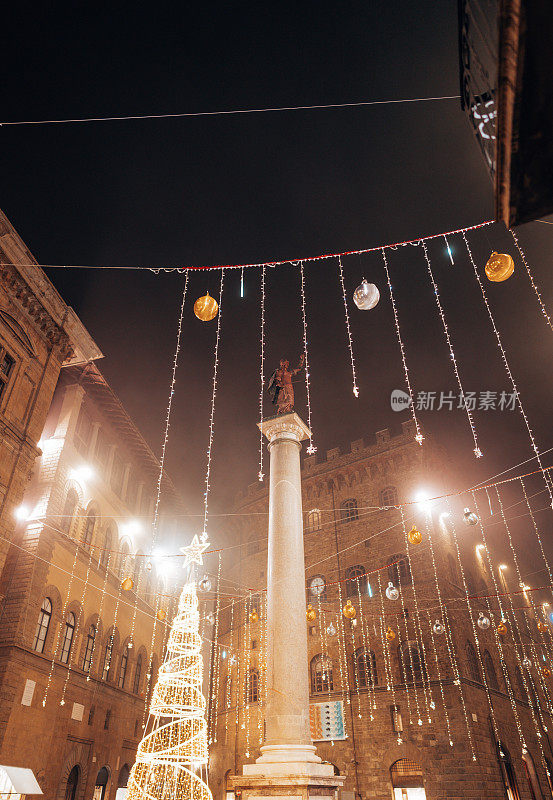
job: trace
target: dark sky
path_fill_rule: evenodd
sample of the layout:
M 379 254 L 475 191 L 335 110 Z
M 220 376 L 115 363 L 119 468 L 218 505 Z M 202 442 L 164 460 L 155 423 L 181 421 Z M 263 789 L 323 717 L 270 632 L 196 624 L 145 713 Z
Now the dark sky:
M 137 264 L 145 266 L 258 262 L 375 246 L 478 223 L 493 216 L 492 187 L 472 132 L 457 100 L 428 103 L 183 119 L 1 128 L 2 207 L 38 260 L 46 264 Z M 419 2 L 232 4 L 13 4 L 4 20 L 2 117 L 7 120 L 169 113 L 456 95 L 458 86 L 456 2 Z M 383 298 L 375 311 L 362 313 L 350 306 L 361 397 L 353 399 L 336 261 L 319 262 L 306 267 L 314 435 L 321 451 L 408 418 L 390 411 L 390 390 L 403 387 L 401 365 L 380 254 L 343 259 L 349 297 L 364 275 L 379 286 Z M 159 452 L 183 277 L 174 274 L 66 269 L 48 272 L 67 301 L 73 305 L 106 356 L 99 365 L 154 449 Z M 245 275 L 246 298 L 239 297 L 239 273 L 226 274 L 214 447 L 213 510 L 227 510 L 237 489 L 256 480 L 259 373 L 259 271 Z M 200 508 L 208 430 L 215 324 L 202 325 L 187 306 L 167 467 L 193 509 Z M 538 443 L 544 449 L 552 445 L 550 420 L 552 333 L 541 318 L 519 262 L 514 277 L 505 284 L 486 285 Z M 451 239 L 456 264 L 452 267 L 440 239 L 429 247 L 466 390 L 510 390 L 461 238 Z M 408 247 L 390 253 L 390 268 L 415 392 L 456 389 L 421 249 Z M 470 484 L 533 455 L 518 412 L 476 412 L 475 417 L 485 458 L 474 462 L 471 438 L 462 411 L 420 413 L 422 423 L 449 450 L 457 486 Z M 298 268 L 287 266 L 267 272 L 267 375 L 282 353 L 296 360 L 302 348 Z M 519 231 L 546 301 L 553 300 L 549 263 L 553 229 L 533 222 Z M 514 250 L 506 230 L 496 227 L 470 235 L 478 265 L 483 266 L 492 248 Z M 192 274 L 189 298 L 217 290 L 219 273 Z M 298 411 L 304 412 L 305 391 L 298 384 Z

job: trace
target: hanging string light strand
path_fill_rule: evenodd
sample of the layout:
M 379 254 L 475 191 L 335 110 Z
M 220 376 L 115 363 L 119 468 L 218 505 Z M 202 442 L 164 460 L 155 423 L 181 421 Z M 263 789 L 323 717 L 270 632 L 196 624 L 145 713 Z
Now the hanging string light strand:
M 359 396 L 359 389 L 357 384 L 354 359 L 352 337 L 350 323 L 349 313 L 346 294 L 341 256 L 338 256 L 339 274 L 344 306 L 346 328 L 348 341 L 348 345 L 351 363 L 353 384 L 353 393 L 356 398 Z
M 483 454 L 479 447 L 476 431 L 472 414 L 466 399 L 460 376 L 459 370 L 443 308 L 438 289 L 431 266 L 427 248 L 425 241 L 421 239 L 421 245 L 423 249 L 429 275 L 434 291 L 437 306 L 447 343 L 456 379 L 460 394 L 460 399 L 466 412 L 473 439 L 474 445 L 473 451 L 476 457 L 480 458 Z
M 222 313 L 222 301 L 225 269 L 222 267 L 221 272 L 219 296 L 219 312 L 217 318 L 216 340 L 214 356 L 214 364 L 210 418 L 209 429 L 209 440 L 207 454 L 207 463 L 205 483 L 204 504 L 204 514 L 203 527 L 201 537 L 202 542 L 207 542 L 208 536 L 207 532 L 208 516 L 208 502 L 210 487 L 210 482 L 213 440 L 214 432 L 215 398 L 216 400 L 218 363 Z
M 258 479 L 261 483 L 264 479 L 263 466 L 263 451 L 264 447 L 262 426 L 263 420 L 264 384 L 265 332 L 265 287 L 266 269 L 264 264 L 261 271 L 261 300 L 260 343 L 260 393 L 259 400 L 260 422 L 260 453 Z
M 401 335 L 397 310 L 390 278 L 385 248 L 381 249 L 382 254 L 390 298 L 392 306 L 394 317 L 396 332 L 399 344 L 406 385 L 410 399 L 410 405 L 412 418 L 416 429 L 416 434 L 415 439 L 420 446 L 424 440 L 424 437 L 421 432 L 415 410 L 415 406 L 411 384 L 406 360 L 404 344 Z
M 303 342 L 304 350 L 305 372 L 306 393 L 308 417 L 308 423 L 310 443 L 306 450 L 307 454 L 314 454 L 317 449 L 313 444 L 312 433 L 311 418 L 310 387 L 308 353 L 307 326 L 306 313 L 305 286 L 304 266 L 302 261 L 300 261 L 301 293 L 301 302 L 303 329 Z
M 535 282 L 524 253 L 520 245 L 516 234 L 514 230 L 510 229 L 510 231 L 522 261 L 525 267 L 533 289 L 535 293 L 543 315 L 549 327 L 553 330 L 553 322 L 546 308 L 539 290 Z

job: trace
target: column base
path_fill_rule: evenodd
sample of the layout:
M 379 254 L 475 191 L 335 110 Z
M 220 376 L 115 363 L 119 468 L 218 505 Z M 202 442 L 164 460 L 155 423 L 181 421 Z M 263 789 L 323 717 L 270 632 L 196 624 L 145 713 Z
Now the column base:
M 338 791 L 343 785 L 346 777 L 334 775 L 334 769 L 331 764 L 307 762 L 293 762 L 286 764 L 277 762 L 270 764 L 253 764 L 243 765 L 244 776 L 229 776 L 229 783 L 240 800 L 307 800 L 335 800 Z M 252 769 L 264 768 L 264 775 L 258 772 L 252 773 Z

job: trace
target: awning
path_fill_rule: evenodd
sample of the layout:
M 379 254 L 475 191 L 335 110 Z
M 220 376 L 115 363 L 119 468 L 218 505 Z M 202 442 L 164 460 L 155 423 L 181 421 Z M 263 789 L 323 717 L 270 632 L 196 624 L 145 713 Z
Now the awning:
M 34 795 L 43 794 L 32 770 L 28 768 L 0 765 L 0 797 L 12 795 Z

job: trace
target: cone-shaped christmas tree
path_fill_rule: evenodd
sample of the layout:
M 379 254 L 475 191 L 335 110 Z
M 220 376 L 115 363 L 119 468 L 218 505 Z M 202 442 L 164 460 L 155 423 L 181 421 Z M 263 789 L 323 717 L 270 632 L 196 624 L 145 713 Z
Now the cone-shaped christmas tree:
M 153 691 L 148 724 L 145 735 L 138 748 L 136 760 L 129 777 L 127 800 L 213 800 L 207 784 L 208 747 L 205 715 L 206 701 L 202 694 L 202 681 L 203 667 L 199 629 L 198 601 L 195 582 L 191 577 L 182 592 L 176 616 L 172 624 L 164 662 L 159 670 L 159 675 Z M 201 564 L 201 549 L 195 560 L 188 552 L 198 545 L 196 536 L 193 544 L 184 550 L 188 560 L 194 560 Z

